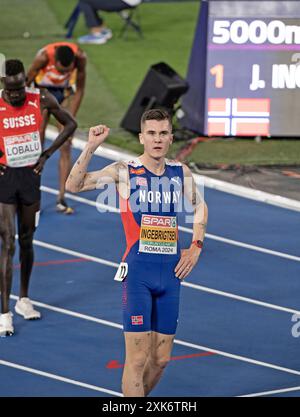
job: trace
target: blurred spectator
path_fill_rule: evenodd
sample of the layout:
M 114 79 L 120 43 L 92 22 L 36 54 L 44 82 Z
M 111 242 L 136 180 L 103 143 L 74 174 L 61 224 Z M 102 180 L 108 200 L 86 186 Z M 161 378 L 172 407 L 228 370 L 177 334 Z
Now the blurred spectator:
M 120 12 L 126 9 L 134 8 L 143 1 L 141 0 L 80 0 L 79 3 L 80 8 L 83 13 L 85 17 L 86 24 L 90 31 L 88 35 L 83 36 L 78 39 L 78 43 L 99 44 L 103 44 L 107 42 L 112 36 L 112 31 L 108 28 L 105 25 L 103 18 L 98 15 L 96 11 L 116 12 Z

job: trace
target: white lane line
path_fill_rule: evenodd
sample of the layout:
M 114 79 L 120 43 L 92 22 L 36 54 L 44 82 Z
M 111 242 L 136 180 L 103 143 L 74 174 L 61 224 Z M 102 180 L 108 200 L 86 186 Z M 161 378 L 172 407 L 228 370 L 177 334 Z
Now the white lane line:
M 292 314 L 297 313 L 299 315 L 300 311 L 290 308 L 268 303 L 234 294 L 195 284 L 183 281 L 182 285 L 199 291 L 206 292 L 248 303 L 258 305 L 267 308 L 280 311 L 286 312 Z M 118 268 L 119 264 L 105 259 L 88 255 L 81 252 L 75 251 L 41 241 L 37 240 L 34 240 L 33 243 L 38 246 L 55 251 L 68 254 L 72 256 L 82 258 L 94 262 L 108 266 Z
M 276 251 L 261 247 L 241 242 L 211 234 L 207 233 L 206 232 L 205 237 L 206 238 L 210 238 L 210 239 L 218 241 L 232 245 L 245 248 L 251 250 L 271 255 L 291 260 L 295 261 L 300 262 L 300 257 L 298 256 L 292 255 L 285 253 Z M 193 230 L 185 227 L 179 227 L 180 230 L 188 233 L 193 234 Z
M 241 197 L 246 198 L 268 204 L 295 211 L 300 211 L 300 201 L 261 191 L 248 188 L 244 186 L 237 185 L 227 182 L 202 175 L 197 174 L 193 174 L 197 183 L 202 185 L 203 183 L 206 187 Z M 95 155 L 114 161 L 131 159 L 137 155 L 130 154 L 123 150 L 118 151 L 110 148 L 104 145 L 96 150 Z M 87 142 L 78 138 L 73 138 L 72 144 L 75 149 L 83 150 Z M 54 140 L 57 136 L 57 132 L 53 127 L 48 127 L 46 133 L 47 139 Z
M 222 237 L 212 234 L 206 233 L 205 237 L 214 240 L 222 242 L 228 244 L 267 254 L 274 256 L 280 257 L 286 259 L 295 261 L 300 262 L 300 257 L 281 252 L 276 251 L 261 247 Z M 120 213 L 119 209 L 112 206 L 97 203 L 91 200 L 66 193 L 67 198 L 77 202 L 91 206 L 96 207 L 107 210 L 109 212 Z M 41 186 L 41 191 L 56 195 L 58 194 L 58 190 L 51 188 L 52 187 Z M 185 227 L 179 226 L 179 230 L 193 235 L 193 230 Z
M 117 207 L 109 206 L 104 204 L 75 195 L 67 193 L 65 193 L 65 195 L 68 199 L 84 204 L 97 208 L 111 212 L 116 213 L 120 213 L 120 209 L 116 208 Z M 44 186 L 43 185 L 40 187 L 41 191 L 49 193 L 49 194 L 58 195 L 58 190 L 50 187 Z
M 269 368 L 287 373 L 296 375 L 300 375 L 300 371 L 295 370 L 283 367 L 269 363 L 261 361 L 256 360 L 242 356 L 233 354 L 219 350 L 213 349 L 209 347 L 196 344 L 177 339 L 175 339 L 174 342 L 176 344 L 194 349 L 203 351 L 207 351 L 218 354 L 218 355 L 232 359 L 264 367 Z M 107 326 L 117 328 L 122 330 L 123 326 L 117 323 L 105 320 L 99 319 L 95 317 L 82 314 L 69 310 L 64 309 L 43 303 L 32 300 L 32 303 L 37 306 L 45 308 L 52 311 L 78 318 L 98 323 Z M 11 298 L 16 300 L 19 298 L 15 295 L 11 295 Z
M 290 210 L 300 212 L 300 201 L 278 195 L 269 193 L 262 191 L 248 188 L 244 186 L 238 185 L 209 177 L 197 174 L 193 174 L 195 178 L 196 183 L 200 185 L 204 184 L 205 187 L 217 190 L 218 191 L 223 192 L 252 200 Z
M 95 257 L 72 250 L 64 248 L 60 246 L 55 245 L 34 239 L 33 242 L 36 246 L 38 246 L 55 251 L 67 254 L 76 257 L 80 257 L 82 254 L 82 258 L 83 258 L 90 261 L 113 267 L 118 268 L 119 264 L 114 262 L 108 261 L 102 258 Z
M 191 343 L 180 340 L 177 340 L 176 343 L 183 346 L 192 348 L 206 351 L 218 354 L 218 355 L 237 360 L 260 366 L 265 367 L 284 372 L 296 375 L 300 375 L 300 371 L 295 370 L 288 368 L 283 367 L 265 362 L 256 360 L 242 356 L 228 353 L 220 350 L 212 349 L 209 347 Z
M 187 282 L 182 282 L 182 285 L 191 288 L 201 291 L 229 298 L 248 303 L 257 305 L 275 310 L 286 312 L 292 314 L 300 314 L 300 310 L 297 310 L 272 304 L 249 298 L 226 292 L 210 288 Z
M 110 321 L 100 319 L 93 316 L 88 315 L 79 313 L 69 310 L 36 301 L 31 300 L 35 306 L 39 307 L 44 308 L 58 313 L 81 319 L 90 321 L 99 324 L 111 327 L 117 328 L 122 330 L 123 326 L 120 324 L 115 323 Z M 18 298 L 20 297 L 11 294 L 10 298 L 16 300 L 20 299 Z
M 237 396 L 240 397 L 258 397 L 268 395 L 283 393 L 298 391 L 300 391 L 300 386 L 296 386 L 298 387 L 293 387 L 289 388 L 267 391 L 256 393 L 244 395 Z
M 100 387 L 89 384 L 84 383 L 79 381 L 67 378 L 57 375 L 39 370 L 14 363 L 3 360 L 0 360 L 0 365 L 6 366 L 8 367 L 17 369 L 23 371 L 41 376 L 59 381 L 84 388 L 116 396 L 123 397 L 122 393 L 114 391 Z

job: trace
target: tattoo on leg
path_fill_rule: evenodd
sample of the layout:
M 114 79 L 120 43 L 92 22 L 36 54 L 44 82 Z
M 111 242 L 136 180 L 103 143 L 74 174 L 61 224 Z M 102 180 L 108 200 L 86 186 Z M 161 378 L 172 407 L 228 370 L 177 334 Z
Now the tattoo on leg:
M 134 341 L 136 346 L 138 346 L 141 341 L 141 339 L 135 339 Z
M 159 343 L 157 347 L 158 348 L 165 343 L 165 341 L 163 338 Z

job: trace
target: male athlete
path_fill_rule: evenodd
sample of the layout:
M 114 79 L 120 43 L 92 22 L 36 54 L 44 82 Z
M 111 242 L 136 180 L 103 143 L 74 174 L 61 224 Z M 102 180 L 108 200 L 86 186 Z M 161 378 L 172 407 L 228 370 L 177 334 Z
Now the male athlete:
M 122 385 L 124 396 L 147 396 L 158 382 L 170 358 L 172 347 L 177 325 L 179 302 L 180 283 L 191 271 L 197 262 L 202 249 L 207 219 L 207 206 L 198 193 L 192 174 L 188 167 L 177 162 L 164 159 L 173 140 L 171 121 L 167 112 L 157 109 L 144 112 L 141 121 L 140 141 L 144 146 L 144 152 L 139 158 L 126 162 L 116 162 L 99 171 L 87 173 L 87 167 L 93 154 L 109 134 L 109 128 L 104 125 L 97 126 L 90 129 L 87 145 L 71 171 L 66 186 L 69 191 L 76 192 L 100 188 L 105 184 L 115 183 L 120 196 L 120 209 L 127 242 L 127 248 L 115 278 L 123 283 L 123 319 L 126 350 L 126 357 Z M 190 247 L 180 251 L 178 237 L 177 213 L 183 198 L 183 189 L 194 208 L 193 238 Z
M 73 133 L 77 126 L 75 121 L 70 114 L 60 107 L 54 97 L 45 90 L 30 89 L 25 86 L 25 71 L 22 62 L 18 60 L 6 60 L 5 65 L 5 76 L 1 79 L 4 89 L 0 91 L 0 242 L 1 246 L 0 259 L 0 281 L 1 299 L 0 336 L 12 335 L 14 331 L 12 314 L 9 310 L 9 297 L 11 292 L 12 278 L 12 265 L 15 248 L 15 217 L 17 217 L 20 252 L 20 272 L 21 278 L 20 297 L 15 306 L 15 311 L 26 319 L 40 319 L 40 313 L 34 309 L 28 295 L 29 282 L 33 263 L 33 235 L 37 225 L 40 206 L 40 175 L 46 161 Z M 42 118 L 41 111 L 47 110 L 63 125 L 63 129 L 51 146 L 43 152 L 40 137 L 40 132 L 42 128 Z
M 63 107 L 68 109 L 73 117 L 75 117 L 80 106 L 84 94 L 86 75 L 86 55 L 75 43 L 65 42 L 57 42 L 47 45 L 38 52 L 27 74 L 27 85 L 30 86 L 33 81 L 36 87 L 44 87 L 52 94 Z M 59 193 L 56 207 L 58 211 L 67 214 L 72 214 L 73 210 L 67 203 L 64 198 L 65 188 L 65 183 L 72 166 L 71 155 L 71 139 L 64 143 L 60 149 L 59 172 L 60 176 Z M 45 130 L 50 116 L 46 114 L 43 127 L 42 140 L 44 139 Z

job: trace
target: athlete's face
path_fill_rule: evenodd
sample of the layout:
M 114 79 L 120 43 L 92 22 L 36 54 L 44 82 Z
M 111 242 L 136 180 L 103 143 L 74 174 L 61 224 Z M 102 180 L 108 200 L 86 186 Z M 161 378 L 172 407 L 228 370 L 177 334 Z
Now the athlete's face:
M 61 73 L 63 74 L 71 72 L 74 68 L 74 64 L 73 62 L 68 66 L 67 67 L 62 65 L 59 61 L 56 61 L 55 64 L 56 69 Z
M 2 79 L 4 90 L 4 98 L 11 106 L 18 107 L 22 106 L 25 102 L 26 98 L 25 82 L 26 80 L 24 72 L 13 76 L 7 76 Z
M 165 157 L 173 140 L 172 128 L 168 120 L 156 121 L 158 120 L 146 120 L 142 127 L 142 131 L 139 136 L 141 144 L 145 145 L 144 146 L 144 152 L 150 156 L 156 159 L 160 158 Z

